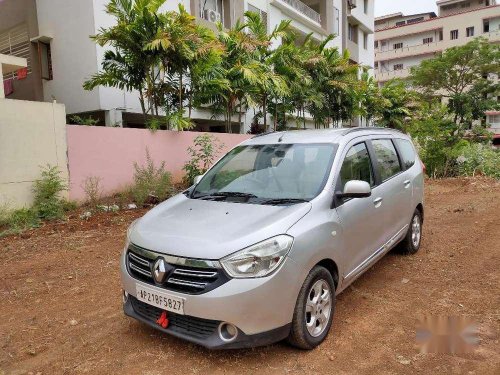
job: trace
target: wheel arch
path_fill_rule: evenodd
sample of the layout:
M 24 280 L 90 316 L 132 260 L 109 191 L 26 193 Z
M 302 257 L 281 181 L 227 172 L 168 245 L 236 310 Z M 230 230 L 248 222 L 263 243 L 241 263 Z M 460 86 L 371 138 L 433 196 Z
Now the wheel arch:
M 316 264 L 315 266 L 321 266 L 325 268 L 329 271 L 332 276 L 332 277 L 334 281 L 336 291 L 337 290 L 339 286 L 339 272 L 338 267 L 335 261 L 329 258 L 325 258 Z
M 424 222 L 424 208 L 422 203 L 419 203 L 416 208 L 418 211 L 419 209 L 419 211 L 421 215 L 422 223 Z

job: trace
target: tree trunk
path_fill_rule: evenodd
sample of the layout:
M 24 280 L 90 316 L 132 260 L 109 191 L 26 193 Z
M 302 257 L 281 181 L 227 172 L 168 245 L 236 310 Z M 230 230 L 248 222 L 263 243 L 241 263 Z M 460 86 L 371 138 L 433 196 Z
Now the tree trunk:
M 275 103 L 274 124 L 274 131 L 278 130 L 277 129 L 277 123 L 278 107 L 278 99 L 277 97 Z
M 306 129 L 305 113 L 305 107 L 303 104 L 302 109 L 303 124 L 303 128 Z
M 267 112 L 266 108 L 267 102 L 267 94 L 264 94 L 263 101 L 263 113 L 264 119 L 263 117 L 264 123 L 264 128 L 266 132 L 267 130 Z
M 240 127 L 240 132 L 241 134 L 242 120 L 242 104 L 240 100 L 239 105 L 239 115 L 238 119 L 239 118 L 238 122 Z

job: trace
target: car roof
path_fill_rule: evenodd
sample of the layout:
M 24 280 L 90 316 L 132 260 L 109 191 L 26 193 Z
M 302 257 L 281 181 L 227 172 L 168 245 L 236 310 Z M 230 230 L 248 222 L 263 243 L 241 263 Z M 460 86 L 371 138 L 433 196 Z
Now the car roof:
M 352 138 L 369 135 L 396 135 L 406 138 L 406 135 L 394 129 L 373 127 L 358 127 L 356 128 L 351 128 L 302 130 L 298 130 L 278 132 L 272 132 L 260 134 L 255 136 L 250 139 L 243 142 L 242 145 L 251 145 L 283 143 L 338 143 L 341 141 L 346 141 Z

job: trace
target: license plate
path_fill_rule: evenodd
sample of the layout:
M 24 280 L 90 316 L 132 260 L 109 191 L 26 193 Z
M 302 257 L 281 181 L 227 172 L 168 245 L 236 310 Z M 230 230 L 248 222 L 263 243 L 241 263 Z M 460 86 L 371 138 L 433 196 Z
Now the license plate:
M 136 285 L 136 298 L 139 300 L 148 304 L 162 309 L 180 314 L 184 314 L 184 305 L 185 299 L 181 298 L 149 288 L 140 285 Z

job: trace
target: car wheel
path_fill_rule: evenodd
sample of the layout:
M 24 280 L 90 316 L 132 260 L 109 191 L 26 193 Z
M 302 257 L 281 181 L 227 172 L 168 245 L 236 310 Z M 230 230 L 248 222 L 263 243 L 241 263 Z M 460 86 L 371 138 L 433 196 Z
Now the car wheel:
M 324 341 L 331 327 L 335 306 L 335 285 L 331 274 L 326 268 L 319 266 L 315 266 L 311 271 L 307 277 L 299 293 L 296 304 L 293 317 L 291 330 L 288 338 L 288 342 L 297 348 L 310 350 L 314 348 Z
M 415 254 L 419 250 L 421 242 L 422 236 L 422 217 L 420 212 L 417 208 L 414 213 L 407 233 L 405 237 L 399 246 L 400 252 L 404 254 Z

